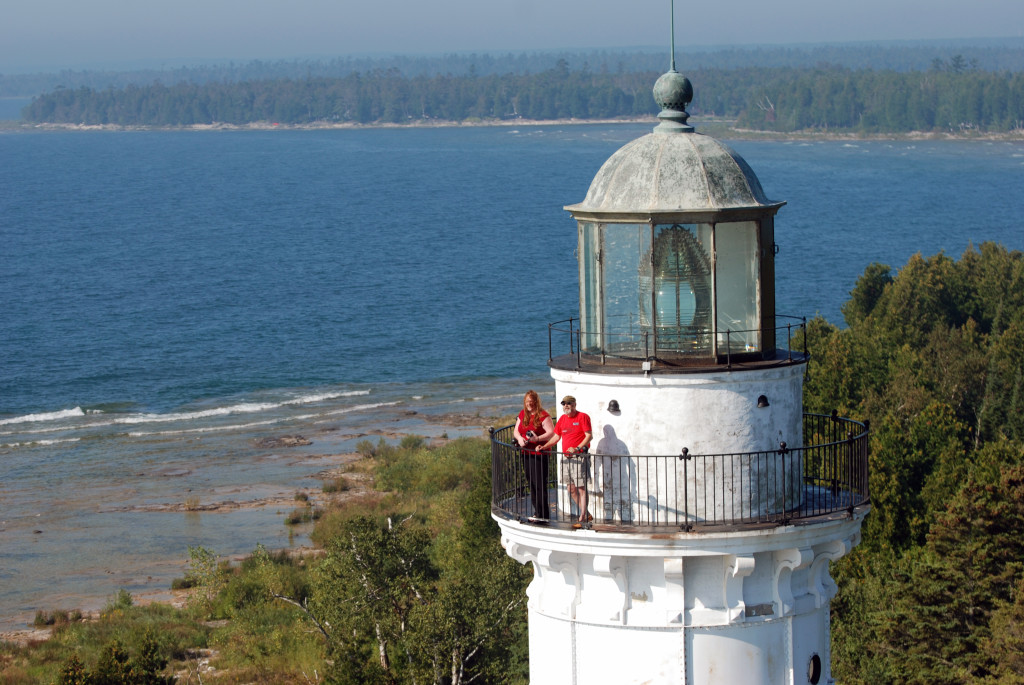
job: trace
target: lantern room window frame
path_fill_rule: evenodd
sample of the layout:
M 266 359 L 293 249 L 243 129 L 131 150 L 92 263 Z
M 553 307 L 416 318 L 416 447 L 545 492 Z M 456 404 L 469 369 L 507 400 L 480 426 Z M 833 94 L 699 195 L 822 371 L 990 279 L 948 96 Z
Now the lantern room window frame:
M 580 350 L 583 355 L 635 358 L 639 355 L 680 365 L 720 363 L 725 359 L 769 359 L 776 353 L 774 279 L 774 213 L 746 214 L 726 217 L 656 216 L 639 221 L 612 220 L 600 216 L 577 217 L 580 297 Z M 707 284 L 700 282 L 706 269 Z

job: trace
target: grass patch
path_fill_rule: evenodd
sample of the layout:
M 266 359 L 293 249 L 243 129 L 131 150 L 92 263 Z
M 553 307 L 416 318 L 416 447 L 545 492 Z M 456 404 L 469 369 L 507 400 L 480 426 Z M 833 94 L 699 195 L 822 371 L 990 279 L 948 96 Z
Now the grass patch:
M 0 643 L 0 682 L 13 685 L 60 682 L 61 671 L 67 670 L 89 675 L 93 680 L 66 679 L 62 682 L 117 682 L 118 664 L 133 668 L 139 679 L 130 682 L 168 683 L 175 670 L 185 670 L 193 650 L 207 647 L 210 629 L 189 617 L 186 612 L 166 605 L 132 606 L 130 593 L 122 591 L 110 600 L 98 619 L 93 621 L 73 620 L 76 612 L 44 612 L 44 624 L 54 628 L 50 639 L 20 648 L 8 643 Z M 53 624 L 47 622 L 55 615 L 59 616 Z
M 66 610 L 54 610 L 53 612 L 37 611 L 34 618 L 33 625 L 38 628 L 51 627 L 59 628 L 74 622 L 78 622 L 82 620 L 83 616 L 80 610 L 75 609 L 70 611 Z

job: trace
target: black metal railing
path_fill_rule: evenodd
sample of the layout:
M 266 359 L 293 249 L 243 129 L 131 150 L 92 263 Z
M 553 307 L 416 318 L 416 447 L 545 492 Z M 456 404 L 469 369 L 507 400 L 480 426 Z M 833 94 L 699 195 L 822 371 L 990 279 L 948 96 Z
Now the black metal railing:
M 762 329 L 740 330 L 693 330 L 689 328 L 673 329 L 670 334 L 660 329 L 656 330 L 637 324 L 619 326 L 624 330 L 595 332 L 582 329 L 578 318 L 571 318 L 548 324 L 549 352 L 549 364 L 558 357 L 570 358 L 578 368 L 587 362 L 601 365 L 658 360 L 669 362 L 689 362 L 711 361 L 728 365 L 765 355 L 769 350 L 771 359 L 787 363 L 802 363 L 807 360 L 806 317 L 778 315 L 776 319 L 784 321 Z M 793 351 L 793 341 L 797 335 L 802 342 L 802 351 Z
M 804 414 L 802 446 L 792 447 L 782 442 L 778 449 L 756 452 L 693 456 L 685 446 L 678 456 L 592 455 L 576 460 L 586 477 L 587 513 L 594 517 L 587 527 L 608 531 L 696 530 L 701 528 L 781 525 L 839 515 L 852 515 L 856 507 L 869 503 L 868 476 L 868 425 L 833 415 Z M 566 455 L 555 452 L 543 456 L 520 450 L 512 437 L 512 425 L 491 432 L 492 462 L 492 512 L 499 517 L 566 528 L 580 521 L 581 513 L 560 476 L 560 464 Z M 531 491 L 531 484 L 538 489 L 543 482 L 544 491 Z M 547 506 L 546 513 L 535 509 Z

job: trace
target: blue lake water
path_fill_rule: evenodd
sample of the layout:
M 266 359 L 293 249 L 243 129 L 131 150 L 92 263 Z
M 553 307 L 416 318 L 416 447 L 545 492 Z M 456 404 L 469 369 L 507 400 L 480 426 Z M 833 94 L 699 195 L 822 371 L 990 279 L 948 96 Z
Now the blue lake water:
M 0 595 L 0 617 L 111 595 L 121 586 L 138 591 L 166 585 L 194 543 L 228 554 L 301 542 L 285 530 L 281 506 L 198 516 L 153 511 L 193 496 L 210 503 L 276 496 L 316 484 L 316 475 L 370 431 L 431 433 L 425 415 L 462 411 L 510 415 L 527 386 L 550 390 L 546 323 L 574 316 L 578 305 L 574 223 L 561 207 L 581 200 L 601 163 L 619 146 L 651 130 L 649 124 L 354 130 L 75 132 L 0 133 Z M 787 201 L 776 220 L 779 313 L 841 319 L 839 310 L 858 276 L 871 261 L 899 267 L 914 253 L 960 255 L 969 244 L 995 240 L 1015 250 L 1024 247 L 1024 144 L 1005 142 L 733 142 L 729 143 L 754 167 L 769 198 Z M 255 448 L 254 439 L 288 432 L 307 434 L 313 446 L 282 451 Z

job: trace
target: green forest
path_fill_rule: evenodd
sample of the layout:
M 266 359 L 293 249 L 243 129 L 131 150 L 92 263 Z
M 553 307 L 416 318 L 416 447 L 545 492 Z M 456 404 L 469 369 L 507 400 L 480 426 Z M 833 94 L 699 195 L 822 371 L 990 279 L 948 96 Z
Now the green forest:
M 895 273 L 886 265 L 872 264 L 863 272 L 842 311 L 848 327 L 841 329 L 818 318 L 807 331 L 812 358 L 805 390 L 805 412 L 839 410 L 839 414 L 871 420 L 870 482 L 872 509 L 865 522 L 862 544 L 831 569 L 840 589 L 832 607 L 833 671 L 843 685 L 890 683 L 1024 683 L 1024 543 L 1019 532 L 1024 529 L 1024 254 L 989 243 L 967 250 L 957 261 L 943 254 L 927 258 L 917 255 Z
M 394 68 L 349 73 L 343 77 L 313 76 L 259 80 L 190 82 L 125 86 L 61 88 L 36 97 L 22 114 L 26 122 L 100 125 L 143 126 L 242 125 L 259 122 L 287 125 L 470 122 L 499 120 L 601 119 L 649 116 L 657 112 L 650 92 L 659 71 L 592 71 L 587 65 L 573 70 L 563 58 L 552 68 L 533 73 L 464 73 L 408 76 Z M 1024 129 L 1024 70 L 984 71 L 959 54 L 945 60 L 936 57 L 928 69 L 904 71 L 840 66 L 699 68 L 685 72 L 694 85 L 695 96 L 689 110 L 692 115 L 735 120 L 737 127 L 764 131 L 909 132 L 1004 132 Z
M 871 421 L 870 479 L 872 510 L 865 520 L 862 543 L 830 569 L 840 589 L 832 604 L 832 668 L 842 685 L 1024 683 L 1024 401 L 1024 253 L 986 242 L 958 257 L 916 255 L 897 270 L 881 264 L 868 265 L 843 308 L 844 329 L 819 317 L 809 323 L 805 409 Z M 187 575 L 177 585 L 193 588 L 188 607 L 136 606 L 126 591 L 113 598 L 98 620 L 86 621 L 68 611 L 39 612 L 37 623 L 55 627 L 52 639 L 23 649 L 0 643 L 0 679 L 5 683 L 172 683 L 235 683 L 527 683 L 528 672 L 525 590 L 532 573 L 504 555 L 490 511 L 490 451 L 486 439 L 461 439 L 433 448 L 411 435 L 397 445 L 362 440 L 356 469 L 324 484 L 324 494 L 345 493 L 368 479 L 374 488 L 319 506 L 298 495 L 291 522 L 315 519 L 316 554 L 296 557 L 258 549 L 240 565 L 223 562 L 211 550 L 192 548 Z M 496 426 L 511 422 L 511 417 L 494 417 Z

